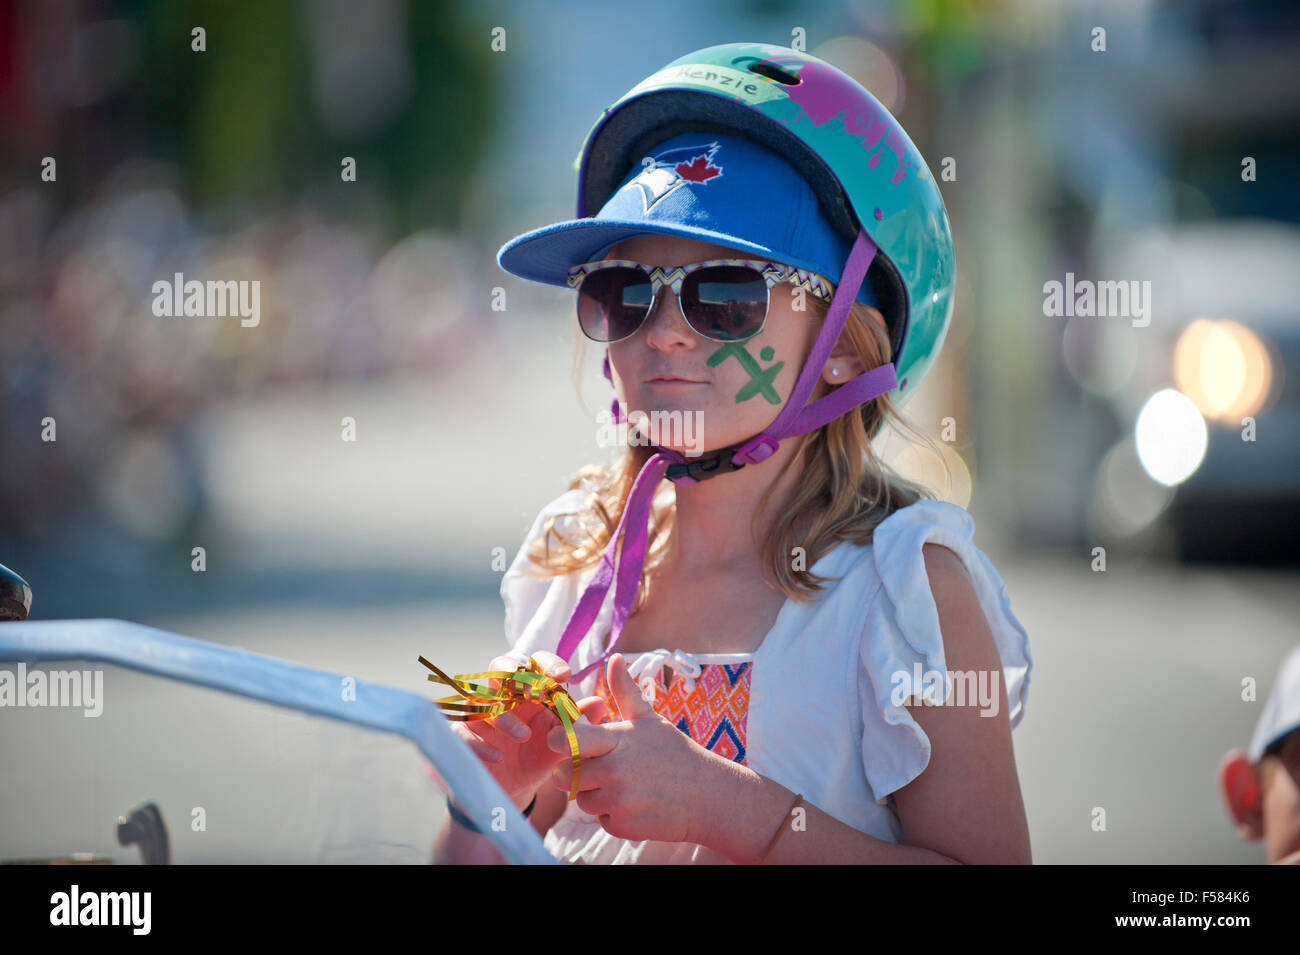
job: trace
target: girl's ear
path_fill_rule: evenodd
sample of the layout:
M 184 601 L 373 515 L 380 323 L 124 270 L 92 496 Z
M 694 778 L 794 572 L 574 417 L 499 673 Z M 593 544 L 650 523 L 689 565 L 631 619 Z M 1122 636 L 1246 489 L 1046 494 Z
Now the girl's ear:
M 861 374 L 866 370 L 857 355 L 849 348 L 837 345 L 829 357 L 822 371 L 822 379 L 826 382 L 833 385 L 842 384 Z
M 846 336 L 842 334 L 832 351 L 821 374 L 822 380 L 832 385 L 842 384 L 867 371 Z M 879 309 L 873 306 L 860 306 L 868 319 L 876 325 L 885 354 L 888 354 L 890 340 L 887 323 Z
M 880 331 L 884 333 L 885 340 L 889 341 L 889 332 L 888 327 L 883 315 L 878 308 L 871 306 L 864 306 L 865 311 L 877 325 Z

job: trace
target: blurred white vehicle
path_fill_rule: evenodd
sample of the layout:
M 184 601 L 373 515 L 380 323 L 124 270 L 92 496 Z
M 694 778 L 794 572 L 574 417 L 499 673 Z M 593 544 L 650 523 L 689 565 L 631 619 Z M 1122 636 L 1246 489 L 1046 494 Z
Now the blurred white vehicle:
M 1152 322 L 1143 328 L 1116 318 L 1073 320 L 1093 323 L 1090 330 L 1067 328 L 1067 355 L 1073 335 L 1091 338 L 1090 358 L 1076 370 L 1086 387 L 1107 397 L 1126 435 L 1101 462 L 1094 487 L 1094 517 L 1104 530 L 1135 533 L 1158 520 L 1167 521 L 1182 559 L 1259 563 L 1300 562 L 1300 367 L 1300 305 L 1295 288 L 1300 275 L 1300 229 L 1268 219 L 1200 221 L 1145 232 L 1107 248 L 1099 267 L 1104 275 L 1133 275 L 1152 282 Z

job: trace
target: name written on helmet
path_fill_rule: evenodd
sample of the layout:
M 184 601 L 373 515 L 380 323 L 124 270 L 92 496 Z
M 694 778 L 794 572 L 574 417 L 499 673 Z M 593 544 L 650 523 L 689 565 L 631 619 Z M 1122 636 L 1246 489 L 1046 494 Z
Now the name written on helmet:
M 664 68 L 641 82 L 628 93 L 628 97 L 657 87 L 685 82 L 712 87 L 732 94 L 751 103 L 780 98 L 782 94 L 777 84 L 758 79 L 752 73 L 723 66 L 699 64 L 683 64 Z

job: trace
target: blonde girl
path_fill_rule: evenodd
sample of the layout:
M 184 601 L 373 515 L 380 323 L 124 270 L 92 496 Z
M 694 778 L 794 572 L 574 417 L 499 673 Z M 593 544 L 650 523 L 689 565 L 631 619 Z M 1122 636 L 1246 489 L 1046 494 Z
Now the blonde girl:
M 577 863 L 1028 863 L 1031 850 L 1010 735 L 1023 714 L 1031 662 L 1027 636 L 1011 611 L 1001 576 L 972 540 L 974 524 L 964 509 L 934 500 L 888 471 L 872 452 L 871 440 L 920 384 L 942 344 L 952 313 L 953 249 L 946 211 L 924 161 L 895 119 L 855 80 L 807 53 L 761 44 L 729 44 L 690 53 L 646 79 L 603 113 L 580 153 L 578 218 L 520 235 L 500 250 L 501 268 L 522 278 L 574 288 L 582 335 L 606 346 L 605 370 L 616 394 L 611 416 L 634 435 L 613 468 L 589 467 L 539 513 L 502 583 L 510 651 L 490 666 L 511 669 L 533 657 L 579 701 L 580 793 L 570 802 L 568 742 L 553 714 L 532 704 L 483 722 L 454 724 L 559 859 Z M 500 861 L 497 852 L 453 803 L 434 855 L 444 861 Z

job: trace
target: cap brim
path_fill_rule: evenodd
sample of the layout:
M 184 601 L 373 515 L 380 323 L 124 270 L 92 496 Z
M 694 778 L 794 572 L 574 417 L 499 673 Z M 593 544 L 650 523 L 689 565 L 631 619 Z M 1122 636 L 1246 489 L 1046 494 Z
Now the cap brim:
M 1248 746 L 1248 756 L 1252 762 L 1258 762 L 1265 751 L 1279 740 L 1293 732 L 1300 730 L 1300 646 L 1296 646 L 1289 654 L 1280 668 L 1276 682 L 1264 706 Z
M 655 234 L 675 236 L 725 246 L 744 253 L 778 261 L 787 261 L 784 256 L 778 258 L 772 249 L 708 230 L 679 225 L 657 225 L 641 221 L 601 220 L 586 218 L 551 225 L 520 235 L 506 243 L 498 252 L 497 263 L 504 271 L 527 280 L 563 287 L 567 286 L 568 271 L 574 266 L 597 260 L 616 243 L 638 235 Z M 813 266 L 798 262 L 787 263 L 816 271 Z

